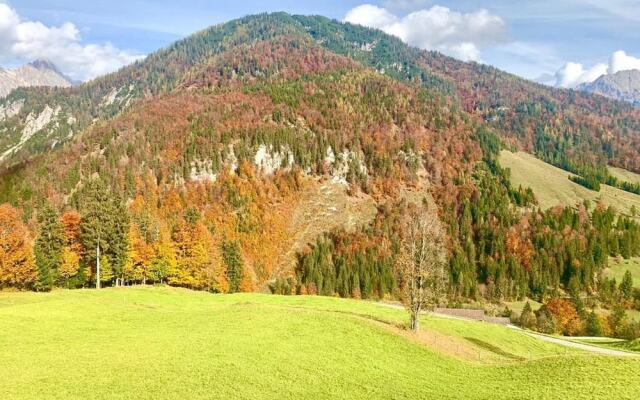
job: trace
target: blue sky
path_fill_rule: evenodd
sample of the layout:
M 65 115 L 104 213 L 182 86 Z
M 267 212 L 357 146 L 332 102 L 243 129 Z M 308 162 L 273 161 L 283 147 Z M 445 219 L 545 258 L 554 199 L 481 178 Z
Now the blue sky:
M 640 0 L 603 0 L 457 1 L 453 0 L 303 1 L 273 0 L 269 1 L 139 0 L 117 1 L 92 0 L 1 0 L 11 11 L 0 12 L 0 65 L 14 66 L 38 57 L 50 58 L 65 72 L 77 79 L 87 79 L 116 68 L 207 26 L 253 13 L 284 10 L 291 13 L 318 14 L 377 27 L 400 37 L 412 45 L 438 50 L 457 57 L 486 63 L 531 79 L 541 79 L 550 84 L 570 86 L 619 69 L 640 68 Z M 13 43 L 2 37 L 11 37 L 16 38 Z M 9 33 L 3 34 L 3 25 Z

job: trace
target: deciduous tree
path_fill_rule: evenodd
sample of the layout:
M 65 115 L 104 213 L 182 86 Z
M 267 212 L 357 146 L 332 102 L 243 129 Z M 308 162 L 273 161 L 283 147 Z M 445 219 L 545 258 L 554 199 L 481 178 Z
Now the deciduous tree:
M 446 262 L 446 252 L 444 246 L 444 233 L 434 207 L 425 201 L 420 206 L 410 206 L 403 217 L 401 246 L 396 262 L 396 267 L 401 297 L 410 314 L 411 320 L 410 326 L 413 331 L 419 330 L 419 319 L 421 311 L 426 307 L 435 306 L 441 299 L 446 287 L 447 275 L 445 270 Z
M 21 219 L 20 212 L 7 203 L 0 206 L 0 286 L 4 287 L 31 288 L 36 283 L 37 274 L 31 239 L 27 228 Z

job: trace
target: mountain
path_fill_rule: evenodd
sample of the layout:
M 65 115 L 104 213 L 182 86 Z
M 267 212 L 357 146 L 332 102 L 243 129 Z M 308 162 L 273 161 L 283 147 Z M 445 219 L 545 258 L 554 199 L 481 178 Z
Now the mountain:
M 491 67 L 416 49 L 383 32 L 319 17 L 275 13 L 247 17 L 203 30 L 114 73 L 72 88 L 20 88 L 0 101 L 0 200 L 20 209 L 32 232 L 38 232 L 37 218 L 45 202 L 68 214 L 63 221 L 78 221 L 77 210 L 86 217 L 88 204 L 105 204 L 128 221 L 110 225 L 127 232 L 127 243 L 104 247 L 111 270 L 108 282 L 159 282 L 211 291 L 264 290 L 362 297 L 382 297 L 396 290 L 391 268 L 398 250 L 402 216 L 412 202 L 435 205 L 447 233 L 451 292 L 454 297 L 519 298 L 526 295 L 540 298 L 570 285 L 593 291 L 610 255 L 640 255 L 640 228 L 631 217 L 610 209 L 585 205 L 546 210 L 538 207 L 532 191 L 510 185 L 509 172 L 498 164 L 500 148 L 521 149 L 595 183 L 608 181 L 607 165 L 640 171 L 640 109 L 595 95 L 541 86 Z M 61 286 L 83 286 L 92 279 L 92 251 L 77 250 L 75 266 L 59 276 Z
M 74 82 L 59 71 L 54 64 L 46 60 L 37 60 L 28 64 L 19 67 L 15 69 L 4 69 L 0 68 L 0 97 L 4 97 L 14 89 L 20 87 L 45 86 L 66 87 L 71 86 Z
M 579 90 L 602 95 L 614 99 L 629 102 L 640 107 L 640 70 L 627 70 L 625 71 L 620 71 L 614 74 L 603 75 L 591 83 L 585 83 L 579 86 Z

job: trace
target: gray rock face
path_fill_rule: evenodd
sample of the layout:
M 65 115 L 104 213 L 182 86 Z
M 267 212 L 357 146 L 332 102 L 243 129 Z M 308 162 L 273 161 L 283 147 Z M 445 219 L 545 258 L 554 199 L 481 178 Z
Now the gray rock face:
M 74 83 L 69 78 L 65 76 L 50 62 L 46 60 L 37 60 L 33 62 L 19 67 L 15 69 L 6 69 L 0 68 L 0 98 L 5 96 L 10 93 L 13 89 L 20 87 L 39 86 L 49 86 L 68 87 Z
M 593 82 L 580 85 L 577 89 L 584 91 L 598 94 L 615 99 L 630 102 L 640 107 L 640 70 L 619 71 L 615 74 L 604 75 Z

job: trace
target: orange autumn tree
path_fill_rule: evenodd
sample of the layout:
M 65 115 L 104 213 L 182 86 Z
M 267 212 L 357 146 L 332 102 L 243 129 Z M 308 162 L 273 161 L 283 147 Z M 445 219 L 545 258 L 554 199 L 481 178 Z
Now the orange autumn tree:
M 74 210 L 64 212 L 60 218 L 62 223 L 65 243 L 63 248 L 62 263 L 59 269 L 59 275 L 62 282 L 68 287 L 71 279 L 77 275 L 80 269 L 80 262 L 83 252 L 82 245 L 79 238 L 80 234 L 80 214 Z
M 37 277 L 36 267 L 31 238 L 27 228 L 21 219 L 21 212 L 7 203 L 0 206 L 0 287 L 15 287 L 23 289 L 31 288 L 35 282 Z
M 584 329 L 583 324 L 579 316 L 575 307 L 571 301 L 564 299 L 559 299 L 555 298 L 548 301 L 545 306 L 548 311 L 555 316 L 557 328 L 563 334 L 570 336 L 579 334 Z

